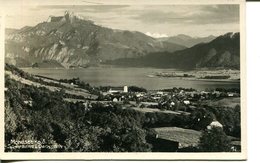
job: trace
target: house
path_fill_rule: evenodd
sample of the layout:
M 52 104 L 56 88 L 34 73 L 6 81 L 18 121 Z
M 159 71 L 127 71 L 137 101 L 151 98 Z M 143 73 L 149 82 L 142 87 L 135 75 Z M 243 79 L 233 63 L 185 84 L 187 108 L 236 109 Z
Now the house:
M 234 97 L 234 94 L 229 92 L 227 94 L 228 97 Z
M 26 100 L 22 102 L 25 102 L 23 103 L 32 107 L 32 100 Z
M 158 91 L 156 94 L 156 95 L 161 96 L 165 93 L 161 91 Z
M 223 128 L 223 125 L 219 122 L 215 120 L 216 121 L 212 121 L 207 127 L 208 130 L 209 128 L 209 130 L 215 127 L 222 128 Z
M 184 94 L 186 92 L 184 90 L 180 90 L 179 94 Z
M 175 103 L 173 102 L 170 103 L 171 106 L 175 106 Z
M 209 94 L 210 92 L 205 91 L 201 91 L 201 94 Z
M 112 100 L 114 102 L 122 101 L 118 98 L 114 97 Z
M 190 101 L 189 100 L 185 100 L 182 102 L 186 105 L 189 105 L 190 103 Z
M 143 97 L 144 95 L 144 93 L 136 93 L 136 97 Z

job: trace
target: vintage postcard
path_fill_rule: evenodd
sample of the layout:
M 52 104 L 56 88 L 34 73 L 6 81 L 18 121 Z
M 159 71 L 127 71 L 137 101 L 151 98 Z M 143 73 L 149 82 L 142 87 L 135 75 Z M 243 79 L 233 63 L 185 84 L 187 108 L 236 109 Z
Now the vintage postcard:
M 247 151 L 246 134 L 245 39 L 245 1 L 241 0 L 163 0 L 147 1 L 127 0 L 123 1 L 115 0 L 61 1 L 16 0 L 9 2 L 3 2 L 1 17 L 1 70 L 1 107 L 1 159 L 51 159 L 144 160 L 245 160 Z

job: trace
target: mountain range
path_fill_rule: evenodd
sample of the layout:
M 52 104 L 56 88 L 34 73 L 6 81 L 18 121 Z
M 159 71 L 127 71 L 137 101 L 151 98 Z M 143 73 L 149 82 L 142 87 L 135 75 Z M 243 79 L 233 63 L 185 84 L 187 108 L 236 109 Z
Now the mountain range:
M 212 35 L 205 37 L 193 37 L 186 35 L 182 34 L 178 34 L 180 35 L 175 36 L 159 38 L 158 39 L 162 41 L 166 41 L 171 43 L 185 45 L 183 46 L 190 47 L 191 47 L 197 44 L 202 43 L 207 43 L 211 41 L 216 38 L 216 37 Z
M 153 67 L 164 68 L 179 68 L 183 69 L 206 68 L 225 68 L 240 69 L 240 33 L 227 33 L 216 38 L 208 43 L 201 43 L 194 46 L 186 49 L 173 52 L 160 52 L 152 53 L 137 59 L 136 58 L 126 59 L 124 58 L 111 61 L 107 64 L 113 64 L 123 66 Z
M 20 29 L 6 29 L 5 54 L 5 61 L 10 64 L 13 64 L 19 67 L 26 67 L 30 66 L 37 67 L 48 67 L 49 64 L 52 67 L 81 67 L 96 66 L 100 64 L 110 64 L 124 66 L 146 66 L 166 68 L 190 68 L 207 67 L 214 68 L 219 67 L 239 69 L 240 51 L 240 40 L 239 33 L 230 33 L 217 37 L 212 36 L 200 38 L 195 38 L 185 35 L 181 35 L 165 38 L 154 38 L 137 31 L 118 30 L 96 25 L 93 21 L 80 18 L 69 12 L 65 12 L 64 16 L 50 16 L 47 20 L 32 27 L 27 26 Z
M 93 62 L 97 63 L 120 58 L 137 58 L 153 52 L 165 51 L 172 52 L 186 48 L 185 46 L 165 41 L 158 40 L 137 31 L 117 30 L 112 29 L 96 25 L 93 21 L 81 19 L 76 16 L 72 13 L 66 12 L 64 16 L 56 17 L 50 16 L 48 20 L 33 27 L 25 27 L 19 30 L 9 29 L 6 30 L 6 61 L 19 66 L 28 66 L 46 60 L 54 60 L 60 63 L 65 67 L 76 66 L 87 66 L 93 64 Z

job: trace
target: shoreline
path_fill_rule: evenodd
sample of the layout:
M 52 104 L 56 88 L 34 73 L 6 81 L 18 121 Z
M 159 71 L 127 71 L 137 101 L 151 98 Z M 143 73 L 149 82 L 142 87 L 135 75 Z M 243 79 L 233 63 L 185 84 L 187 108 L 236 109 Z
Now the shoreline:
M 181 80 L 196 81 L 201 81 L 216 82 L 225 82 L 236 83 L 240 83 L 240 80 L 234 79 L 204 79 L 192 78 L 178 77 L 167 77 L 159 76 L 155 76 L 153 77 L 164 78 L 171 78 Z
M 172 69 L 171 70 L 153 69 L 148 68 L 144 69 L 140 69 L 136 68 L 132 69 L 125 69 L 115 67 L 110 69 L 103 67 L 92 67 L 87 69 L 79 68 L 72 69 L 56 68 L 20 68 L 26 72 L 36 75 L 59 80 L 60 79 L 69 79 L 75 77 L 80 77 L 82 81 L 84 81 L 94 86 L 117 86 L 118 84 L 123 85 L 133 85 L 140 86 L 148 90 L 153 90 L 166 89 L 174 87 L 184 87 L 188 88 L 193 87 L 198 90 L 204 90 L 204 87 L 212 88 L 219 87 L 230 87 L 227 85 L 234 85 L 231 87 L 239 87 L 240 80 L 236 79 L 223 79 L 203 79 L 198 77 L 204 77 L 201 75 L 216 75 L 221 73 L 220 71 L 208 72 L 203 71 L 197 73 L 193 71 L 191 72 L 183 72 Z M 99 76 L 104 75 L 108 73 L 113 73 L 111 77 L 110 76 L 102 78 L 95 77 L 96 74 L 92 72 L 98 72 Z M 160 73 L 166 73 L 172 75 L 181 75 L 177 77 L 166 76 L 168 77 L 156 75 Z M 120 78 L 125 77 L 128 79 L 136 75 L 139 79 L 133 78 L 131 82 L 125 80 Z M 149 85 L 140 82 L 141 79 L 147 81 L 152 81 L 153 84 Z M 122 81 L 113 83 L 109 80 L 113 80 L 118 77 Z M 61 73 L 65 72 L 69 75 L 55 75 L 55 73 Z M 193 76 L 185 77 L 180 77 L 184 74 L 192 75 Z M 208 86 L 200 86 L 200 81 L 202 84 L 208 84 Z M 238 78 L 239 73 L 235 71 L 236 78 Z M 156 82 L 162 82 L 163 84 L 156 84 Z M 217 82 L 216 86 L 214 86 L 214 82 Z M 108 77 L 108 82 L 106 82 L 106 78 Z M 77 75 L 70 75 L 75 73 Z M 94 83 L 95 80 L 99 80 Z M 159 85 L 163 86 L 159 88 Z M 47 73 L 50 72 L 50 74 Z

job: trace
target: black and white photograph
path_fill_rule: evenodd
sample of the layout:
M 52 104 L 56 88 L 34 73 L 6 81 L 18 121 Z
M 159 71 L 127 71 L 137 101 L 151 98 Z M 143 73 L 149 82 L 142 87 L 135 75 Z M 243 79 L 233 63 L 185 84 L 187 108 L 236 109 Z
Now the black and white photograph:
M 184 154 L 179 159 L 202 158 L 228 159 L 230 153 L 234 159 L 245 159 L 246 148 L 245 111 L 244 65 L 244 14 L 244 3 L 240 1 L 213 3 L 198 3 L 158 3 L 124 3 L 113 0 L 114 3 L 93 0 L 89 1 L 56 3 L 50 2 L 32 4 L 18 3 L 5 10 L 4 35 L 4 132 L 4 153 L 9 154 L 26 152 L 31 154 L 48 153 L 62 154 L 85 153 L 115 153 L 119 155 L 125 153 L 168 154 L 167 158 L 175 159 L 174 154 Z M 210 157 L 212 154 L 223 154 L 223 157 Z M 150 159 L 148 155 L 144 155 L 146 159 Z

